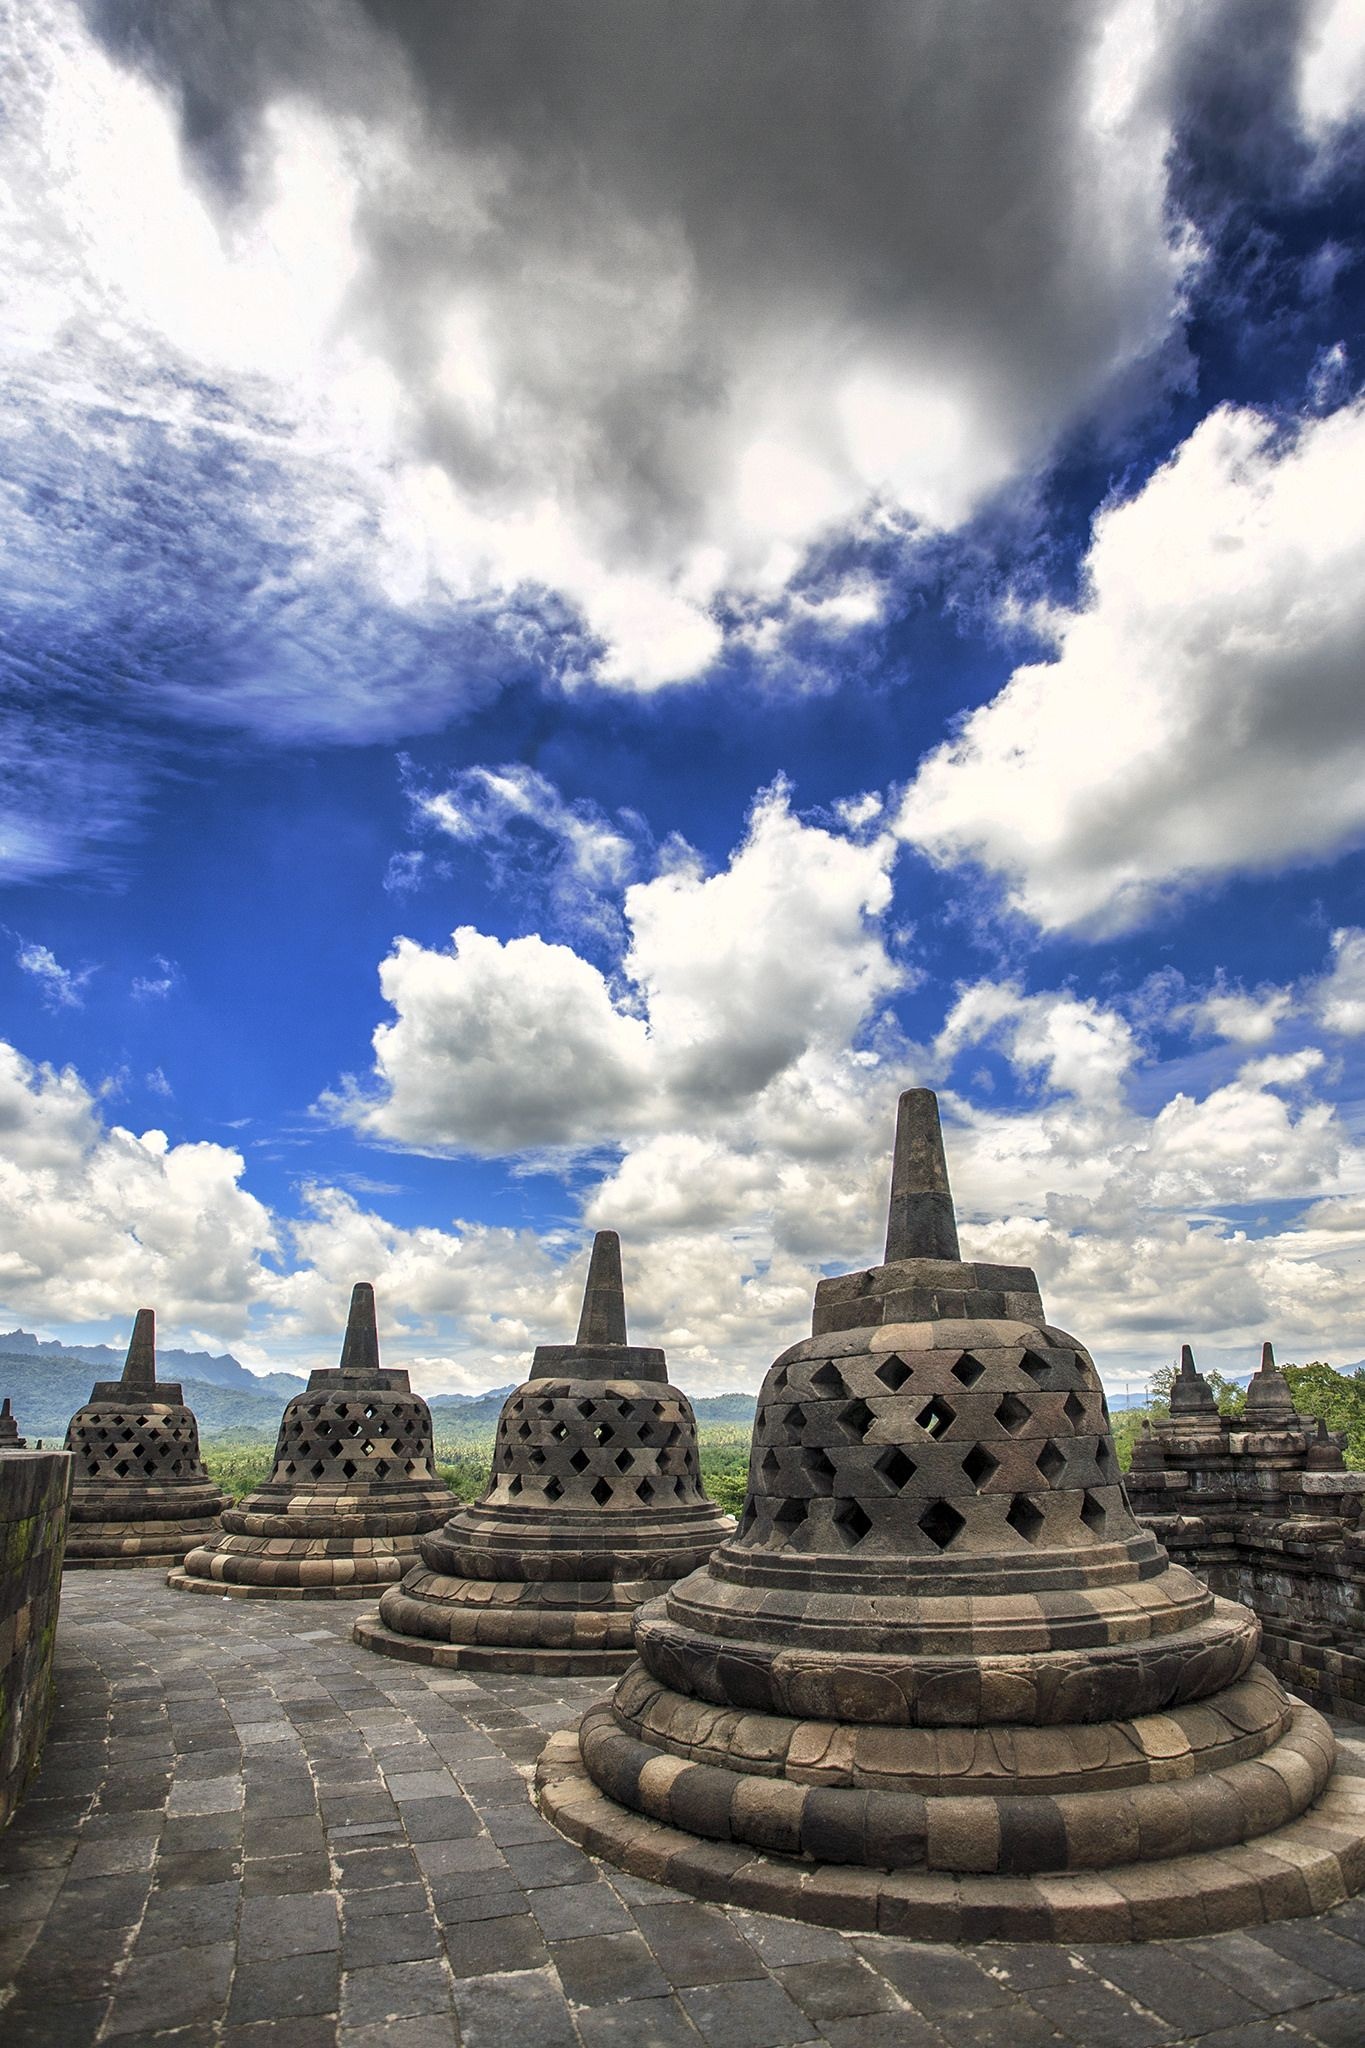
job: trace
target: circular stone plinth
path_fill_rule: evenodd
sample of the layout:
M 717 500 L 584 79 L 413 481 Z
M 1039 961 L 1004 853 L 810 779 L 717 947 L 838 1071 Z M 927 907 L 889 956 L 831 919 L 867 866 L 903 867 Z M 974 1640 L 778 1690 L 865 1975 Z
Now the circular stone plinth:
M 541 1812 L 567 1839 L 635 1876 L 709 1900 L 836 1927 L 933 1941 L 1102 1942 L 1164 1939 L 1212 1933 L 1325 1911 L 1365 1885 L 1365 1783 L 1337 1774 L 1309 1814 L 1240 1847 L 1152 1862 L 1026 1878 L 879 1869 L 770 1855 L 731 1841 L 707 1840 L 632 1812 L 603 1795 L 583 1765 L 576 1728 L 551 1736 L 537 1766 L 536 1787 Z
M 352 1632 L 354 1642 L 378 1654 L 433 1667 L 456 1668 L 549 1676 L 610 1676 L 624 1673 L 634 1660 L 634 1649 L 557 1649 L 454 1643 L 410 1636 L 386 1628 L 376 1614 L 359 1618 Z
M 176 1590 L 206 1595 L 242 1599 L 305 1600 L 344 1599 L 373 1599 L 380 1586 L 372 1579 L 360 1581 L 329 1580 L 306 1584 L 282 1584 L 247 1582 L 192 1576 L 177 1559 L 177 1567 L 167 1574 L 167 1584 Z
M 62 1570 L 94 1569 L 159 1568 L 179 1567 L 191 1549 L 218 1536 L 219 1524 L 216 1518 L 184 1522 L 168 1521 L 74 1522 L 70 1523 Z

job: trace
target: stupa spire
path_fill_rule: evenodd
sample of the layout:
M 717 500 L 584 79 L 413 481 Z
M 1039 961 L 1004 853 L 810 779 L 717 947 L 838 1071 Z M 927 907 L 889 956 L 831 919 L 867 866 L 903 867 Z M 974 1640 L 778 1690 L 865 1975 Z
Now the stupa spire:
M 891 1183 L 885 1258 L 887 1264 L 917 1258 L 959 1261 L 960 1253 L 956 1223 L 944 1152 L 937 1098 L 933 1090 L 918 1088 L 904 1091 L 899 1098 Z
M 149 1308 L 138 1309 L 121 1377 L 121 1384 L 124 1388 L 150 1394 L 156 1387 L 155 1312 Z
M 358 1282 L 353 1287 L 339 1366 L 341 1372 L 357 1375 L 368 1380 L 376 1377 L 380 1370 L 374 1289 L 372 1283 Z
M 1217 1405 L 1212 1389 L 1202 1375 L 1196 1369 L 1190 1344 L 1182 1344 L 1179 1369 L 1171 1389 L 1169 1405 L 1172 1415 L 1200 1411 L 1216 1411 Z
M 1272 1342 L 1263 1342 L 1260 1368 L 1248 1384 L 1245 1414 L 1248 1421 L 1263 1423 L 1282 1421 L 1292 1424 L 1295 1418 L 1294 1400 L 1289 1385 L 1276 1363 Z
M 576 1341 L 578 1345 L 626 1345 L 628 1341 L 619 1236 L 614 1230 L 600 1230 L 594 1237 Z

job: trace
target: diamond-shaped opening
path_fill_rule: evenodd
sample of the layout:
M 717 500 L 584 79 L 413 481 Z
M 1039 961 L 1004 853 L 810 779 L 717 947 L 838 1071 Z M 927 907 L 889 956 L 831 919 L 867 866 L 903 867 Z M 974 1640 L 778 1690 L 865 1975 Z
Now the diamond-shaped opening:
M 553 1424 L 549 1433 L 554 1440 L 562 1442 L 568 1434 L 567 1426 L 560 1420 Z
M 843 1540 L 850 1547 L 854 1547 L 863 1540 L 873 1527 L 872 1519 L 857 1500 L 846 1499 L 840 1501 L 835 1508 L 832 1518 L 833 1524 Z
M 1085 1404 L 1075 1391 L 1069 1392 L 1062 1410 L 1073 1428 L 1079 1428 L 1085 1417 Z
M 784 1419 L 784 1426 L 791 1431 L 798 1432 L 805 1428 L 807 1420 L 806 1411 L 799 1404 L 794 1403 L 788 1410 Z
M 617 1453 L 614 1461 L 618 1470 L 622 1472 L 628 1471 L 634 1462 L 634 1455 L 629 1449 L 623 1449 Z
M 998 1468 L 998 1461 L 984 1445 L 978 1443 L 972 1447 L 963 1461 L 962 1469 L 969 1480 L 979 1490 Z
M 736 1533 L 738 1539 L 743 1539 L 751 1529 L 756 1518 L 752 1503 L 746 1502 Z
M 610 1424 L 604 1422 L 598 1424 L 594 1429 L 593 1434 L 597 1443 L 604 1446 L 613 1440 L 616 1432 Z
M 556 1502 L 563 1494 L 564 1488 L 558 1478 L 552 1475 L 545 1483 L 544 1491 L 547 1498 Z
M 836 1419 L 852 1438 L 861 1441 L 875 1420 L 874 1414 L 861 1398 L 857 1398 L 840 1411 Z
M 647 1505 L 653 1501 L 655 1490 L 653 1482 L 647 1477 L 636 1483 L 636 1491 L 638 1499 L 643 1503 Z
M 554 1411 L 554 1402 L 550 1399 L 542 1399 L 538 1404 L 539 1412 L 543 1415 L 551 1415 Z
M 318 1459 L 311 1468 L 312 1476 L 316 1479 L 320 1479 L 324 1474 L 326 1468 L 322 1461 Z
M 1049 1360 L 1030 1350 L 1025 1350 L 1020 1361 L 1021 1369 L 1036 1383 L 1041 1384 L 1049 1377 L 1052 1368 Z
M 811 1448 L 802 1454 L 802 1464 L 817 1492 L 823 1494 L 831 1493 L 836 1470 L 834 1463 L 823 1449 Z
M 1044 1520 L 1043 1513 L 1027 1495 L 1016 1495 L 1005 1518 L 1010 1527 L 1027 1542 L 1034 1542 L 1042 1528 Z
M 899 1492 L 908 1484 L 917 1469 L 914 1461 L 897 1445 L 882 1453 L 874 1462 L 874 1469 L 891 1490 Z
M 121 1439 L 123 1442 L 130 1443 L 134 1440 L 134 1431 L 130 1428 L 125 1428 L 121 1433 Z
M 359 1419 L 353 1419 L 347 1425 L 347 1433 L 353 1437 L 358 1436 L 361 1432 L 364 1425 Z
M 544 1450 L 537 1446 L 530 1449 L 527 1454 L 528 1463 L 538 1468 L 544 1465 L 546 1456 Z
M 634 1405 L 632 1401 L 623 1399 L 617 1402 L 618 1412 L 624 1417 L 628 1418 L 633 1414 Z
M 770 1396 L 780 1393 L 787 1385 L 787 1371 L 785 1367 L 775 1370 L 768 1388 L 768 1392 Z
M 599 1478 L 591 1490 L 591 1495 L 599 1506 L 604 1506 L 612 1498 L 613 1492 L 611 1484 L 604 1478 Z
M 776 1526 L 789 1533 L 802 1524 L 806 1519 L 808 1511 L 808 1503 L 804 1499 L 790 1498 L 782 1501 L 773 1512 L 773 1521 Z
M 515 1475 L 509 1481 L 508 1490 L 510 1495 L 516 1497 L 522 1492 L 523 1482 L 519 1475 Z
M 936 1394 L 919 1412 L 915 1419 L 919 1426 L 934 1438 L 941 1436 L 955 1419 L 956 1412 L 942 1396 Z
M 1036 1462 L 1038 1469 L 1050 1485 L 1055 1484 L 1066 1463 L 1065 1454 L 1055 1442 L 1049 1441 L 1038 1455 Z
M 353 1460 L 347 1459 L 341 1463 L 341 1470 L 345 1478 L 350 1479 L 355 1478 L 358 1467 Z
M 964 1352 L 951 1369 L 953 1375 L 963 1387 L 971 1387 L 983 1374 L 986 1368 L 971 1352 Z
M 117 1475 L 121 1477 L 127 1476 L 131 1468 L 128 1460 L 121 1460 L 116 1463 L 114 1468 Z
M 526 1421 L 522 1421 L 517 1430 L 517 1435 L 523 1440 L 529 1439 L 532 1433 L 532 1425 Z
M 918 1526 L 928 1539 L 941 1550 L 950 1546 L 965 1525 L 965 1518 L 949 1503 L 943 1500 L 937 1500 L 929 1505 L 919 1518 Z
M 1027 1424 L 1031 1418 L 1031 1409 L 1012 1392 L 1004 1396 L 994 1411 L 995 1418 L 1008 1433 L 1015 1434 Z
M 876 1368 L 876 1377 L 893 1393 L 899 1392 L 911 1375 L 911 1370 L 899 1356 L 892 1353 Z
M 568 1461 L 571 1467 L 575 1472 L 580 1473 L 586 1469 L 590 1461 L 588 1456 L 582 1449 L 578 1449 L 571 1456 Z
M 815 1372 L 811 1375 L 811 1387 L 822 1396 L 828 1398 L 838 1398 L 847 1392 L 846 1384 L 832 1361 L 827 1361 Z
M 367 1438 L 360 1447 L 363 1456 L 367 1458 L 371 1456 L 375 1448 L 374 1442 Z
M 586 1399 L 580 1401 L 577 1405 L 579 1413 L 585 1417 L 591 1416 L 595 1409 L 596 1404 L 591 1400 Z
M 1097 1462 L 1101 1469 L 1107 1471 L 1114 1462 L 1114 1453 L 1112 1445 L 1107 1437 L 1101 1437 L 1096 1444 L 1096 1456 Z
M 1093 1534 L 1103 1533 L 1107 1523 L 1107 1515 L 1104 1506 L 1094 1494 L 1088 1491 L 1084 1495 L 1080 1513 L 1082 1521 Z
M 760 1464 L 760 1475 L 765 1483 L 770 1486 L 776 1482 L 780 1472 L 780 1462 L 775 1452 L 769 1448 Z

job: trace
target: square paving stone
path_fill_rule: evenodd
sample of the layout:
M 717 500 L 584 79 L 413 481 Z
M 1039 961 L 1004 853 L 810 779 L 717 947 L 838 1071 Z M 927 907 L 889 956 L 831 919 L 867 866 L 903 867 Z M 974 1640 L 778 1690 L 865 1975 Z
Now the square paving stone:
M 417 1800 L 403 1803 L 400 1808 L 405 1832 L 412 1842 L 474 1838 L 482 1832 L 482 1823 L 474 1808 L 462 1794 L 452 1792 L 452 1796 Z
M 245 1899 L 242 1903 L 239 1948 L 243 1962 L 262 1961 L 335 1950 L 340 1944 L 336 1897 L 330 1891 Z
M 509 2041 L 519 2048 L 577 2048 L 577 2035 L 553 1973 L 548 1970 L 458 1980 L 453 1994 L 463 2048 L 508 2048 Z
M 718 1908 L 691 1902 L 637 1908 L 636 1922 L 666 1977 L 673 1986 L 720 1983 L 764 1976 L 764 1966 L 754 1949 Z
M 468 1874 L 457 1874 L 452 1878 L 434 1880 L 432 1890 L 436 1917 L 443 1928 L 450 1929 L 484 1920 L 504 1918 L 524 1912 L 537 1895 L 524 1893 L 508 1881 L 499 1883 L 497 1889 L 488 1890 L 488 1875 L 483 1873 L 483 1883 L 470 1890 Z M 446 1890 L 448 1884 L 458 1887 L 453 1893 Z
M 411 1850 L 404 1844 L 386 1844 L 382 1846 L 348 1848 L 334 1851 L 342 1891 L 371 1889 L 417 1878 L 417 1866 Z
M 1031 1989 L 1028 1995 L 1034 2011 L 1070 2040 L 1089 2048 L 1091 2043 L 1103 2043 L 1105 2048 L 1153 2048 L 1178 2038 L 1178 2030 L 1169 2023 L 1138 2009 L 1128 1996 L 1089 1974 L 1067 1983 Z
M 440 1952 L 438 1929 L 424 1908 L 420 1910 L 354 1920 L 348 1914 L 342 1941 L 342 1964 L 346 1971 L 380 1964 L 435 1958 Z
M 51 1930 L 70 1928 L 76 1932 L 93 1931 L 113 1926 L 132 1928 L 139 1921 L 148 1898 L 152 1877 L 150 1871 L 141 1870 L 117 1874 L 83 1883 L 67 1883 L 54 1904 L 47 1924 Z
M 248 1897 L 322 1891 L 331 1885 L 330 1863 L 325 1853 L 320 1851 L 314 1855 L 261 1858 L 245 1861 L 242 1870 L 242 1892 Z
M 1258 1928 L 1255 1938 L 1291 1963 L 1307 1969 L 1344 1989 L 1355 1991 L 1365 1989 L 1365 1947 L 1307 1921 L 1299 1920 Z
M 498 1971 L 532 1970 L 543 1967 L 551 1959 L 540 1930 L 532 1916 L 523 1910 L 506 1916 L 444 1924 L 445 1947 L 453 1974 L 458 1978 L 482 1976 Z
M 455 1873 L 487 1873 L 494 1871 L 502 1873 L 505 1882 L 508 1867 L 504 1857 L 490 1841 L 482 1837 L 416 1844 L 413 1853 L 424 1875 L 430 1881 Z
M 228 1881 L 207 1886 L 155 1891 L 151 1896 L 136 1940 L 139 1956 L 233 1939 L 240 1900 L 239 1886 L 234 1882 Z
M 336 2013 L 340 2002 L 340 1965 L 335 1951 L 267 1961 L 239 1962 L 233 1980 L 228 2016 L 230 2026 L 261 2020 L 287 2021 L 302 2016 Z
M 449 1773 L 443 1770 L 399 1770 L 385 1775 L 389 1795 L 398 1802 L 458 1797 L 458 1791 Z
M 364 1968 L 348 1972 L 343 1980 L 341 2015 L 343 2026 L 353 2026 L 416 2015 L 450 2012 L 451 1983 L 442 1965 L 436 1961 L 415 1961 Z
M 518 1883 L 527 1888 L 588 1882 L 597 1879 L 597 1872 L 584 1854 L 567 1843 L 559 1842 L 554 1844 L 536 1844 L 525 1846 L 509 1846 L 505 1853 L 505 1859 Z
M 56 2005 L 47 2002 L 32 2006 L 21 2000 L 6 2007 L 3 2014 L 5 2048 L 86 2048 L 98 2039 L 108 2005 L 107 1997 L 95 2000 Z
M 248 1823 L 243 1829 L 243 1851 L 248 1859 L 324 1851 L 325 1837 L 320 1820 L 314 1815 L 264 1819 Z
M 889 1980 L 917 2011 L 934 2020 L 941 2014 L 977 2014 L 989 2006 L 1014 2002 L 1009 1991 L 971 1959 L 942 1944 L 913 1944 L 887 1939 L 861 1936 L 853 1944 L 873 1968 Z
M 380 2023 L 341 2027 L 336 2035 L 337 2048 L 452 2048 L 454 2037 L 453 2024 L 448 2014 L 419 2015 Z M 292 2041 L 280 2048 L 293 2048 Z
M 955 2032 L 948 2037 L 921 2016 L 902 2010 L 822 2022 L 820 2038 L 832 2048 L 951 2048 L 965 2048 L 969 2038 Z M 1103 2048 L 1100 2042 L 1091 2042 L 1086 2048 Z
M 788 2044 L 815 2037 L 816 2029 L 778 1983 L 766 1980 L 684 1989 L 678 1994 L 685 2009 L 710 2048 L 786 2048 Z
M 1295 2030 L 1322 2048 L 1360 2048 L 1360 2043 L 1365 2040 L 1365 1997 L 1349 1995 L 1310 2008 L 1294 2018 Z
M 344 1923 L 347 1930 L 366 1921 L 426 1909 L 426 1892 L 419 1883 L 411 1882 L 380 1888 L 355 1891 L 343 1891 L 341 1899 Z
M 337 2024 L 332 2017 L 294 2017 L 286 2021 L 263 2021 L 227 2027 L 221 2035 L 222 2048 L 337 2048 Z M 181 2048 L 177 2038 L 173 2048 Z
M 239 1852 L 242 1838 L 242 1821 L 239 1813 L 200 1815 L 168 1819 L 161 1833 L 160 1852 L 163 1856 L 207 1849 L 226 1848 Z
M 604 1883 L 539 1888 L 526 1896 L 547 1940 L 554 1941 L 577 1936 L 629 1931 L 632 1925 L 630 1915 L 616 1894 Z
M 68 1873 L 68 1881 L 77 1882 L 121 1872 L 150 1869 L 158 1845 L 159 1833 L 149 1832 L 142 1834 L 127 1834 L 81 1843 L 77 1848 Z
M 1234 1932 L 1182 1943 L 1181 1958 L 1190 1961 L 1269 2013 L 1285 2012 L 1333 1996 L 1339 1987 L 1329 1980 L 1294 1963 L 1252 1935 Z
M 230 1849 L 222 1848 L 199 1850 L 159 1855 L 154 1868 L 155 1885 L 159 1889 L 173 1889 L 183 1887 L 199 1887 L 237 1879 L 238 1859 Z
M 578 2031 L 585 2048 L 700 2048 L 700 2036 L 674 1998 L 631 2001 L 585 2010 L 577 2015 Z
M 135 1956 L 118 1986 L 106 2032 L 109 2038 L 146 2035 L 220 2017 L 227 2003 L 235 1952 L 228 1942 L 181 1949 L 176 1955 Z
M 171 1817 L 192 1816 L 227 1813 L 235 1810 L 242 1805 L 243 1788 L 239 1777 L 186 1778 L 177 1773 L 169 1794 L 168 1812 Z
M 886 1980 L 871 1970 L 860 1958 L 852 1957 L 840 1961 L 828 1960 L 791 1966 L 780 1971 L 777 1981 L 809 2018 L 819 2021 L 901 2009 L 901 2002 Z
M 485 1806 L 482 1815 L 484 1823 L 492 1837 L 501 1846 L 557 1842 L 562 1840 L 526 1799 L 521 1804 L 505 1806 Z
M 568 1998 L 577 2005 L 593 2005 L 667 1995 L 670 1987 L 641 1935 L 634 1933 L 573 1938 L 554 1944 L 553 1959 Z
M 1220 1980 L 1205 1973 L 1172 1945 L 1116 1944 L 1103 1947 L 1085 1945 L 1078 1950 L 1088 1968 L 1185 2033 L 1195 2035 L 1236 2024 L 1245 2025 L 1261 2019 L 1262 2012 Z

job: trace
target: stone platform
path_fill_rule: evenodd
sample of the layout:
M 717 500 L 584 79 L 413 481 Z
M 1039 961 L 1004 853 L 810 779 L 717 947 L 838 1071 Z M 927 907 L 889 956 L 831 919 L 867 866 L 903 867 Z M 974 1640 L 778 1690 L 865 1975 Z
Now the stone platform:
M 854 1933 L 701 1902 L 603 1866 L 556 1834 L 531 1807 L 526 1781 L 548 1733 L 569 1726 L 601 1689 L 598 1681 L 444 1671 L 382 1661 L 351 1645 L 346 1611 L 290 1604 L 184 1601 L 151 1576 L 87 1572 L 66 1583 L 58 1645 L 59 1703 L 41 1770 L 0 1849 L 0 2029 L 6 2048 L 77 2048 L 97 2042 L 203 2048 L 539 2048 L 777 2048 L 808 2042 L 839 2048 L 1095 2047 L 1356 2048 L 1365 2037 L 1365 1901 L 1254 1931 L 1134 1944 L 947 1944 Z M 1340 1770 L 1365 1787 L 1362 1731 L 1338 1724 Z

